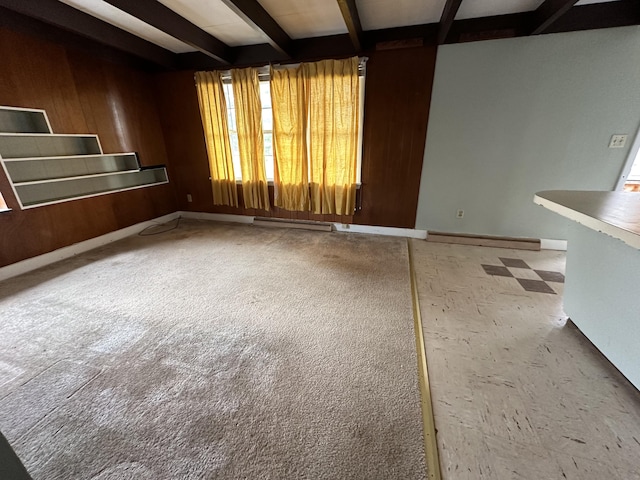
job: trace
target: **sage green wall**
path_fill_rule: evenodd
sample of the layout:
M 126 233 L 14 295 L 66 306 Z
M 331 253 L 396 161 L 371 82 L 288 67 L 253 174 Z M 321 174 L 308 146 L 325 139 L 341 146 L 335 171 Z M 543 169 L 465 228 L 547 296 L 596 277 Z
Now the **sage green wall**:
M 539 238 L 566 239 L 567 222 L 533 203 L 533 196 L 537 191 L 559 189 L 590 190 L 613 190 L 640 123 L 640 27 L 617 28 L 441 46 L 438 52 L 416 223 L 416 228 L 436 231 Z M 625 149 L 608 149 L 609 138 L 615 133 L 630 134 Z M 464 218 L 456 219 L 457 209 L 464 209 Z

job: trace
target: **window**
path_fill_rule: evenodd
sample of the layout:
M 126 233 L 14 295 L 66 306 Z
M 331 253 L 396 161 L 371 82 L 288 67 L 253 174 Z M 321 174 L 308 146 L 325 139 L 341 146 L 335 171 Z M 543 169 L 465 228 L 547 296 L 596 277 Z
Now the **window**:
M 627 159 L 623 168 L 623 172 L 616 186 L 616 190 L 620 191 L 635 192 L 640 192 L 640 130 L 639 128 L 636 138 L 629 151 Z
M 260 80 L 260 97 L 262 108 L 262 120 L 264 143 L 265 167 L 266 173 L 268 180 L 273 181 L 274 177 L 274 167 L 272 143 L 272 128 L 273 120 L 269 84 L 269 80 Z M 236 180 L 241 180 L 242 176 L 241 172 L 240 155 L 238 141 L 235 106 L 233 94 L 233 88 L 230 81 L 224 83 L 224 92 L 227 105 L 227 110 L 229 133 L 231 145 L 234 170 Z
M 262 108 L 262 123 L 264 143 L 265 170 L 268 181 L 274 181 L 274 164 L 272 143 L 273 133 L 272 135 L 273 120 L 270 91 L 270 86 L 268 78 L 264 78 L 260 83 L 260 96 Z M 233 94 L 233 88 L 229 79 L 224 82 L 224 91 L 227 108 L 228 123 L 234 169 L 234 173 L 237 181 L 242 179 L 236 120 L 235 106 Z M 361 183 L 362 140 L 364 109 L 364 76 L 361 74 L 359 85 L 360 118 L 359 129 L 357 169 L 357 183 Z
M 624 185 L 624 190 L 632 192 L 640 192 L 640 152 L 636 157 L 635 161 L 632 166 L 628 176 Z

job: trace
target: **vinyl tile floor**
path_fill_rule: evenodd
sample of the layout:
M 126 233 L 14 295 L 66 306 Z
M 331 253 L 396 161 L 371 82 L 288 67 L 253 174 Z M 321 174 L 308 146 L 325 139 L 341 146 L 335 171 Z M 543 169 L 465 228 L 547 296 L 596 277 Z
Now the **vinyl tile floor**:
M 414 259 L 425 339 L 439 451 L 444 480 L 483 479 L 640 480 L 640 394 L 597 350 L 568 319 L 562 308 L 565 252 L 545 251 L 537 252 L 432 243 L 413 239 Z M 545 282 L 547 288 L 528 289 L 519 279 Z M 485 266 L 506 267 L 510 275 L 492 268 Z M 518 259 L 526 263 L 527 269 L 513 261 Z

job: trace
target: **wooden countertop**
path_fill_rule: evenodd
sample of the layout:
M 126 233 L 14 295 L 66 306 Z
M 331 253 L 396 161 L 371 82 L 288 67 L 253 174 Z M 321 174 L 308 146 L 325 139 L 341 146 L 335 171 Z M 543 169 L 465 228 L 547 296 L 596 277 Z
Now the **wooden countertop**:
M 554 190 L 538 192 L 534 197 L 534 202 L 552 211 L 594 230 L 601 232 L 618 239 L 635 248 L 640 250 L 640 192 L 579 191 Z

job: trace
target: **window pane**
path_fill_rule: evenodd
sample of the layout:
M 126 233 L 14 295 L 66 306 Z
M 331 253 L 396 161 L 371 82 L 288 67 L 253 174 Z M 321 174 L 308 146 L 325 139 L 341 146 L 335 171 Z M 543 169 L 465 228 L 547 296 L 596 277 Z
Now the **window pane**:
M 274 179 L 274 163 L 273 156 L 265 156 L 265 173 L 268 181 L 273 181 Z
M 272 110 L 271 108 L 265 109 L 267 108 L 263 108 L 262 113 L 262 127 L 263 131 L 272 131 L 273 129 L 273 117 Z
M 228 84 L 224 84 L 224 90 L 226 102 L 227 104 L 227 108 L 231 109 L 235 108 L 232 86 L 230 83 L 226 83 Z
M 238 142 L 238 136 L 236 131 L 229 133 L 230 140 L 232 153 L 232 158 L 234 169 L 234 173 L 236 180 L 240 180 L 242 177 L 240 160 L 240 156 Z
M 273 156 L 272 143 L 272 133 L 264 133 L 264 150 L 265 156 Z
M 270 85 L 268 81 L 260 81 L 260 96 L 261 100 L 262 108 L 271 108 Z
M 264 141 L 265 163 L 265 171 L 267 180 L 272 181 L 274 180 L 274 171 L 273 148 L 273 136 L 271 132 L 264 132 Z

